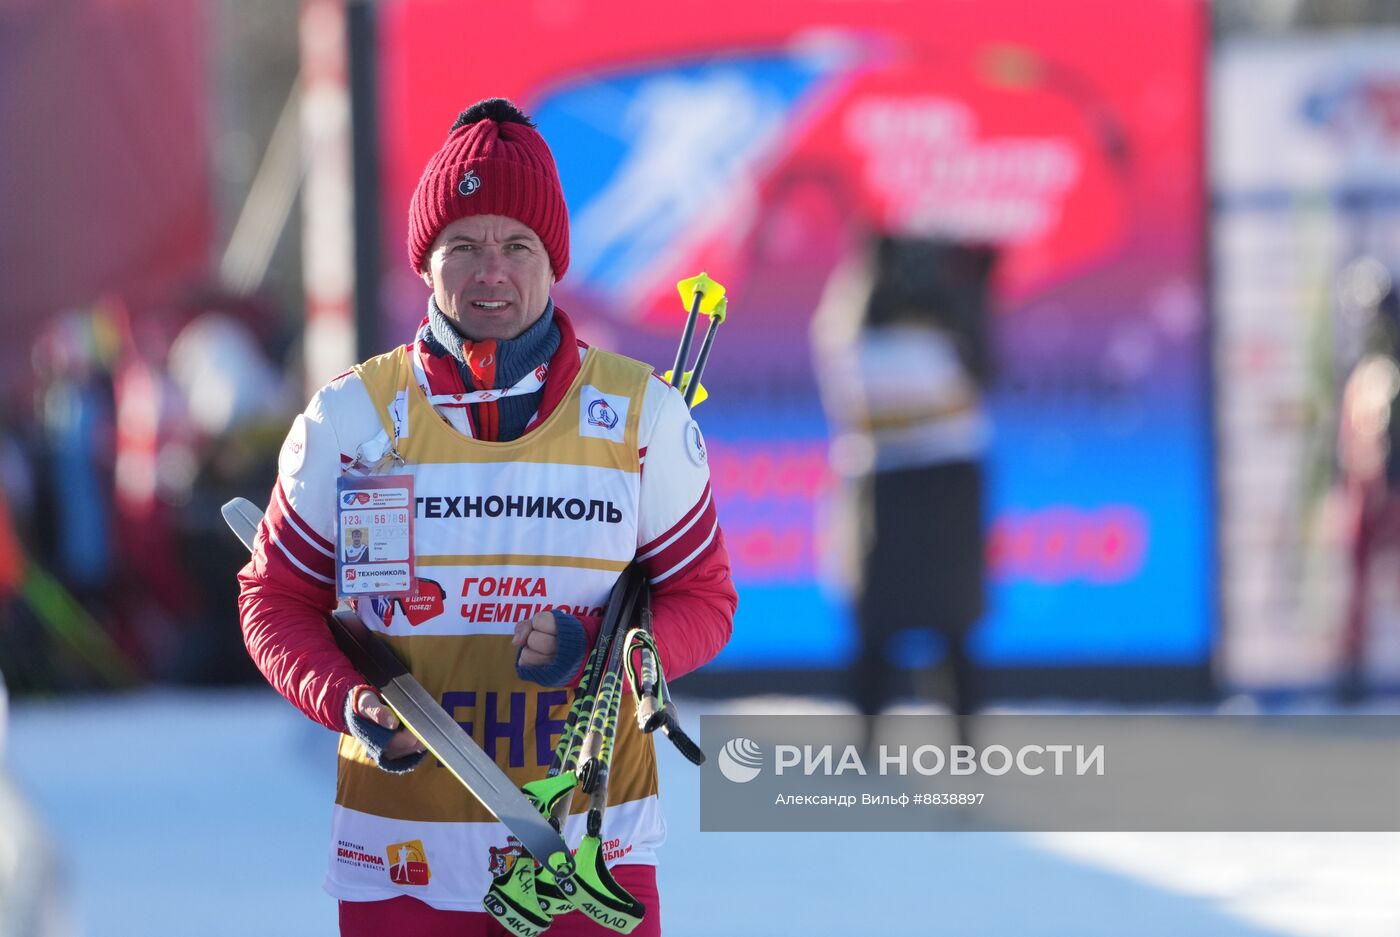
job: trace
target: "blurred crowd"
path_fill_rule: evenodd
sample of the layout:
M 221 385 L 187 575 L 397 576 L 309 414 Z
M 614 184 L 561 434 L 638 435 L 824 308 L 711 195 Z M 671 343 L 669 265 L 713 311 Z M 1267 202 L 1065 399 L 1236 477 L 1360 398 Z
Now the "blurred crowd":
M 0 422 L 0 665 L 14 694 L 120 687 L 140 682 L 229 683 L 256 677 L 235 627 L 236 584 L 229 572 L 239 564 L 240 545 L 222 529 L 220 503 L 275 476 L 275 451 L 297 397 L 280 362 L 291 349 L 292 338 L 273 309 L 256 301 L 206 291 L 157 310 L 133 310 L 115 296 L 56 313 L 46 324 L 32 354 L 30 400 L 16 400 Z

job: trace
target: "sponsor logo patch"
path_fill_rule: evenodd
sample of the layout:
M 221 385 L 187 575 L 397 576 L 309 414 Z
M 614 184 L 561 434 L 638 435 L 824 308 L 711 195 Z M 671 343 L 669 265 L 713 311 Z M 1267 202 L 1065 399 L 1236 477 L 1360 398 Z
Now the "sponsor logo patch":
M 481 186 L 482 181 L 476 174 L 474 170 L 467 170 L 458 184 L 457 189 L 458 193 L 464 197 L 469 197 L 477 192 Z
M 604 394 L 591 386 L 585 384 L 581 397 L 580 422 L 580 435 L 606 439 L 617 442 L 624 441 L 630 398 Z
M 389 845 L 386 849 L 389 877 L 395 884 L 421 886 L 429 884 L 431 873 L 425 851 L 421 840 L 413 840 Z
M 616 427 L 618 420 L 616 413 L 605 398 L 598 398 L 589 403 L 587 420 L 590 425 L 599 426 L 610 430 Z

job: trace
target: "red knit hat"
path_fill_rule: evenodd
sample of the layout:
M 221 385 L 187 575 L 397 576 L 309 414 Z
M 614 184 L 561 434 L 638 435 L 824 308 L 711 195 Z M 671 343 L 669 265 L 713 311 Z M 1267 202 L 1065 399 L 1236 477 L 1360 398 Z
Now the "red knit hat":
M 563 277 L 569 263 L 569 232 L 567 208 L 551 151 L 528 117 L 506 99 L 494 98 L 478 102 L 459 115 L 442 147 L 430 158 L 410 202 L 407 246 L 414 272 L 420 272 L 435 240 L 445 226 L 460 218 L 473 215 L 498 215 L 511 217 L 532 229 L 539 236 L 551 261 L 556 280 Z

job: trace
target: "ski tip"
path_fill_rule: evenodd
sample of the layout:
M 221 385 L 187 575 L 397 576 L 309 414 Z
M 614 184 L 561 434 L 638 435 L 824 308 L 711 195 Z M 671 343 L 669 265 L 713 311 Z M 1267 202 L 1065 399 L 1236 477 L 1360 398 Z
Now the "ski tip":
M 236 497 L 225 503 L 221 509 L 222 516 L 227 520 L 235 519 L 250 520 L 260 522 L 262 518 L 262 512 L 249 499 L 242 497 Z
M 257 530 L 263 518 L 263 512 L 247 499 L 239 497 L 226 502 L 221 509 L 221 514 L 226 523 L 234 532 L 247 549 L 253 550 Z

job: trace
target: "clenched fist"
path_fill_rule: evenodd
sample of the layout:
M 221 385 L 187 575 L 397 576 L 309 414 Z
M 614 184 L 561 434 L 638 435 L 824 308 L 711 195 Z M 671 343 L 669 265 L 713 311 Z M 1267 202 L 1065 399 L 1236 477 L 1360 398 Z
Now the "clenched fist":
M 550 611 L 542 611 L 529 620 L 516 623 L 512 640 L 514 646 L 521 649 L 518 658 L 519 665 L 525 667 L 546 665 L 554 661 L 558 648 L 558 629 L 556 619 Z

